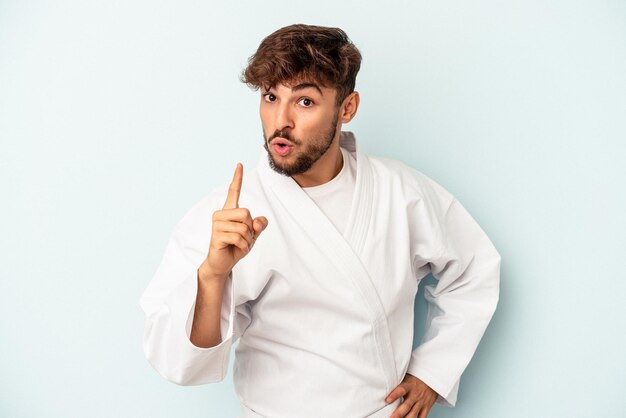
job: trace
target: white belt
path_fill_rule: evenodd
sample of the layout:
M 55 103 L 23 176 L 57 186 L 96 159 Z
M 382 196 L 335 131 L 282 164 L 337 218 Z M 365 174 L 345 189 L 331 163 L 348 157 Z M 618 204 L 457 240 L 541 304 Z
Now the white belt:
M 397 399 L 396 401 L 386 406 L 365 418 L 389 418 L 393 412 L 400 404 L 400 399 Z M 266 418 L 245 406 L 246 405 L 241 404 L 241 413 L 239 418 Z

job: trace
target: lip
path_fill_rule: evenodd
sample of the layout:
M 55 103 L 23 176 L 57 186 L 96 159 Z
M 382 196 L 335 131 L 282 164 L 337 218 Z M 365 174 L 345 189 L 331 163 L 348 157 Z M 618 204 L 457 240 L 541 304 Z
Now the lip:
M 295 144 L 292 142 L 288 140 L 281 137 L 278 137 L 271 140 L 270 143 L 271 146 L 274 146 L 278 144 L 283 144 L 287 146 L 293 147 Z
M 272 144 L 272 146 L 275 152 L 282 157 L 285 157 L 290 154 L 293 147 L 294 146 L 285 144 L 284 146 L 282 142 L 277 141 Z
M 295 145 L 290 141 L 281 137 L 277 137 L 270 141 L 270 145 L 274 152 L 282 157 L 288 156 L 291 152 Z

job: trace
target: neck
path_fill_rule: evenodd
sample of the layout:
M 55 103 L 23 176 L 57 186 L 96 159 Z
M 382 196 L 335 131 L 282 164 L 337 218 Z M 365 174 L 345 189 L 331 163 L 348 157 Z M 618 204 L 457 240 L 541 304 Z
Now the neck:
M 324 155 L 317 160 L 309 170 L 304 173 L 292 176 L 293 179 L 302 187 L 314 187 L 328 182 L 338 175 L 342 168 L 343 164 L 343 157 L 339 145 L 339 139 L 337 136 L 331 146 Z

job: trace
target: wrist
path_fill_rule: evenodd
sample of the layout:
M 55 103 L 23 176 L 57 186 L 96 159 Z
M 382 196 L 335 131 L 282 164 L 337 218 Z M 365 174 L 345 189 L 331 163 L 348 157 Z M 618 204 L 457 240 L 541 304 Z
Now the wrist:
M 223 285 L 230 273 L 230 272 L 223 274 L 218 273 L 214 272 L 208 264 L 207 260 L 205 260 L 198 269 L 198 279 L 200 283 L 207 284 L 216 284 Z

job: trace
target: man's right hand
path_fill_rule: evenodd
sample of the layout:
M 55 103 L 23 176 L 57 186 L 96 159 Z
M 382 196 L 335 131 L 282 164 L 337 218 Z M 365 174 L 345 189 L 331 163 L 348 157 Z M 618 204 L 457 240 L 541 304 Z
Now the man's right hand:
M 223 209 L 213 213 L 212 220 L 212 232 L 208 255 L 201 268 L 205 278 L 212 280 L 225 280 L 237 262 L 249 253 L 258 237 L 268 225 L 268 221 L 263 215 L 252 219 L 249 210 L 245 208 L 239 208 L 239 197 L 241 190 L 243 174 L 243 166 L 238 162 Z

